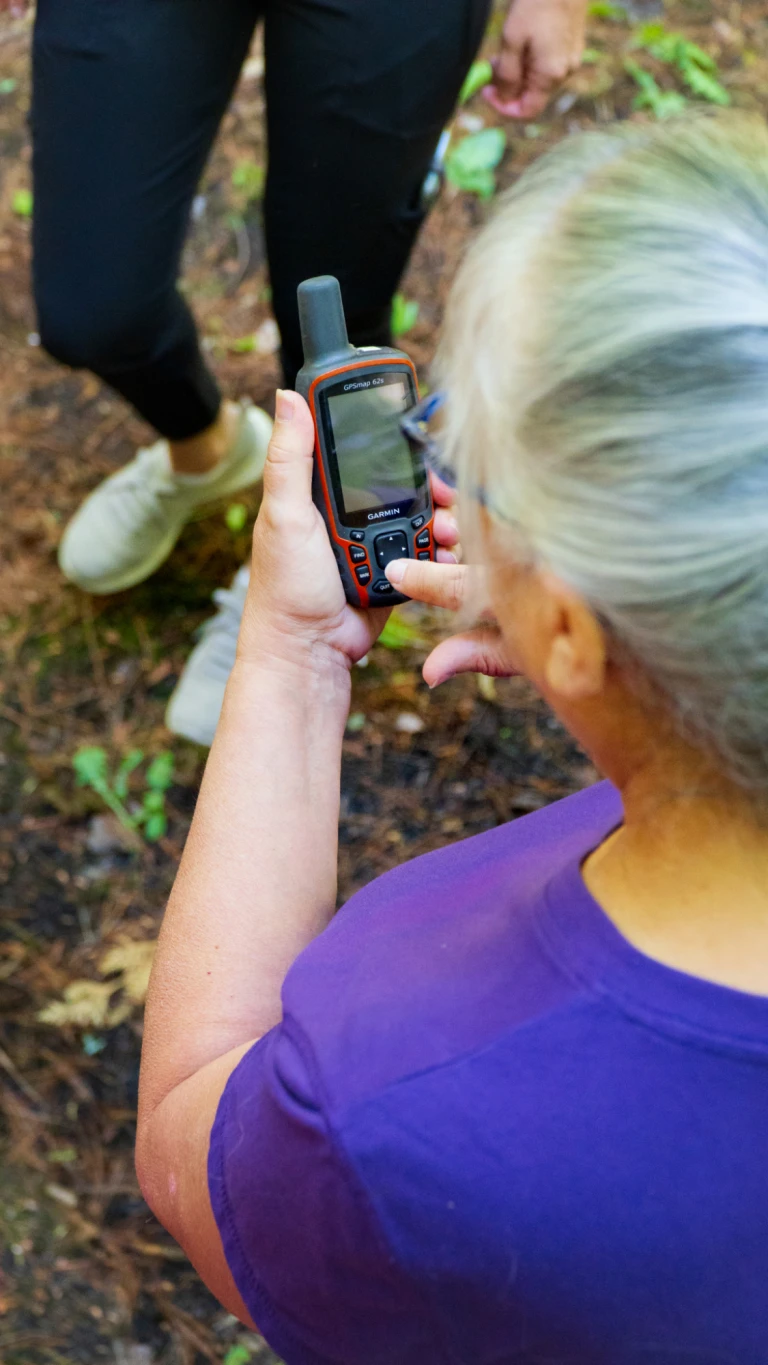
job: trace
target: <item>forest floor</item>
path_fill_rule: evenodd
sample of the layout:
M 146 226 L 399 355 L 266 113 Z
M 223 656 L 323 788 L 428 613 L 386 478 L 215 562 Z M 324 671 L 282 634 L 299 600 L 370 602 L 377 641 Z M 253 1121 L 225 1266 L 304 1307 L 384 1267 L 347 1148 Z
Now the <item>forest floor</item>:
M 3 1157 L 0 1172 L 0 1362 L 4 1365 L 188 1365 L 276 1361 L 264 1345 L 219 1308 L 139 1197 L 132 1160 L 142 1001 L 152 948 L 195 803 L 206 753 L 163 729 L 164 707 L 217 587 L 227 584 L 247 553 L 254 500 L 243 529 L 230 529 L 225 509 L 188 527 L 171 559 L 151 581 L 131 593 L 92 600 L 61 580 L 54 556 L 62 528 L 87 491 L 128 459 L 149 433 L 118 399 L 89 375 L 57 368 L 38 347 L 29 288 L 30 230 L 23 191 L 29 187 L 29 23 L 5 17 L 0 22 L 0 641 L 0 1081 Z M 340 897 L 396 863 L 541 806 L 596 779 L 594 770 L 523 683 L 459 679 L 430 695 L 420 677 L 421 664 L 442 623 L 411 608 L 400 614 L 410 627 L 355 671 L 353 713 L 345 744 L 341 824 Z M 185 261 L 185 280 L 213 366 L 227 390 L 271 407 L 278 373 L 260 222 L 259 193 L 265 156 L 260 50 L 255 45 L 200 189 Z M 511 126 L 498 181 L 502 187 L 547 146 L 577 130 L 631 116 L 637 87 L 623 65 L 629 56 L 641 61 L 663 90 L 685 90 L 670 66 L 631 48 L 649 4 L 629 15 L 607 0 L 593 4 L 587 63 L 536 125 Z M 669 5 L 663 21 L 710 53 L 735 104 L 764 110 L 768 93 L 768 24 L 764 4 L 690 0 Z M 83 745 L 101 746 L 112 764 L 137 747 L 149 760 L 168 750 L 174 755 L 166 834 L 156 842 L 128 841 L 92 791 L 76 785 L 72 756 Z M 402 289 L 419 306 L 418 319 L 402 341 L 426 377 L 446 294 L 462 248 L 488 209 L 475 198 L 446 187 L 422 234 Z M 459 117 L 459 136 L 496 119 L 478 98 Z M 132 774 L 129 801 L 142 799 L 146 763 Z

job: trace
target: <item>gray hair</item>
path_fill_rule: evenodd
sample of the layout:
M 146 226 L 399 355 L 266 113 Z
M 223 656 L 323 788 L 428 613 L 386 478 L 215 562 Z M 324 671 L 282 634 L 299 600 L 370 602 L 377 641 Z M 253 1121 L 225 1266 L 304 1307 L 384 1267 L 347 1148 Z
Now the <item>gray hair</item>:
M 448 442 L 466 494 L 481 484 L 499 521 L 514 537 L 514 553 L 547 566 L 584 596 L 605 626 L 618 658 L 630 660 L 663 699 L 682 731 L 715 756 L 739 784 L 768 798 L 768 132 L 757 119 L 731 115 L 634 126 L 568 139 L 534 165 L 505 197 L 464 261 L 451 297 L 438 368 L 450 394 Z

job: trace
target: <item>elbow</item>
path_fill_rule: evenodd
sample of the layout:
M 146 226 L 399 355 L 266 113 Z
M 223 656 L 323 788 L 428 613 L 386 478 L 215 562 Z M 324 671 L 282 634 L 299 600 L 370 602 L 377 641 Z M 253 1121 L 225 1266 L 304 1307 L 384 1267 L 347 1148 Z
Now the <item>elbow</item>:
M 140 1191 L 151 1212 L 157 1220 L 180 1244 L 184 1245 L 181 1193 L 177 1171 L 163 1120 L 165 1116 L 158 1110 L 146 1116 L 140 1112 L 135 1143 L 134 1164 Z
M 157 1148 L 157 1144 L 153 1142 L 151 1119 L 140 1118 L 137 1129 L 134 1159 L 136 1175 L 141 1193 L 151 1212 L 164 1226 L 168 1226 L 167 1208 L 168 1174 L 164 1169 Z

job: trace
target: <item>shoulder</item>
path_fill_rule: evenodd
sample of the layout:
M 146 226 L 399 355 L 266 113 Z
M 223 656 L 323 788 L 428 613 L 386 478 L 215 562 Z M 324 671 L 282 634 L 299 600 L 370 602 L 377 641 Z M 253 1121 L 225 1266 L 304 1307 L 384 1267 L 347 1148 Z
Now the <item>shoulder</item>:
M 458 932 L 467 912 L 503 902 L 505 912 L 539 892 L 563 866 L 594 848 L 622 818 L 621 800 L 613 785 L 603 782 L 533 813 L 404 863 L 372 881 L 345 904 L 325 932 L 308 947 L 295 964 L 288 976 L 289 998 L 294 988 L 305 983 L 320 964 L 348 965 L 359 951 L 383 950 L 386 956 L 399 956 L 406 941 L 448 928 Z
M 285 1021 L 311 1046 L 327 1102 L 337 1113 L 405 1075 L 443 1062 L 484 1044 L 508 1022 L 513 1000 L 550 998 L 549 963 L 543 959 L 537 927 L 537 911 L 547 885 L 564 866 L 582 857 L 620 821 L 622 813 L 618 792 L 606 782 L 533 814 L 406 863 L 372 882 L 345 905 L 327 930 L 297 959 L 286 980 L 283 993 Z
M 350 916 L 363 917 L 379 912 L 386 902 L 390 914 L 404 897 L 410 902 L 425 897 L 441 899 L 448 890 L 455 892 L 457 876 L 465 887 L 476 881 L 478 889 L 492 885 L 495 873 L 512 869 L 522 874 L 529 864 L 546 875 L 575 850 L 601 839 L 623 816 L 620 796 L 611 783 L 602 782 L 532 813 L 404 863 L 370 883 L 347 902 L 323 938 L 329 943 L 329 935 L 349 932 Z

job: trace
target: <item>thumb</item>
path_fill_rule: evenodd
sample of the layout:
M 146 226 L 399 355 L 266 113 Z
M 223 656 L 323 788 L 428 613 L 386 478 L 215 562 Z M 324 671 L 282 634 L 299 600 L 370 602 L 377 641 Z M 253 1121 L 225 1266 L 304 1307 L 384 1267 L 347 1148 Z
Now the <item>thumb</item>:
M 509 41 L 505 39 L 500 53 L 493 63 L 494 74 L 489 93 L 493 95 L 493 104 L 505 105 L 520 96 L 523 87 L 526 51 L 524 42 Z
M 449 637 L 438 644 L 428 657 L 423 666 L 423 676 L 429 686 L 434 687 L 460 673 L 472 672 L 494 677 L 510 677 L 519 672 L 507 656 L 502 638 L 495 627 L 481 626 L 469 631 Z
M 297 392 L 277 389 L 275 421 L 269 444 L 264 473 L 264 499 L 274 504 L 300 505 L 311 498 L 315 437 L 314 426 L 309 408 L 303 398 Z

